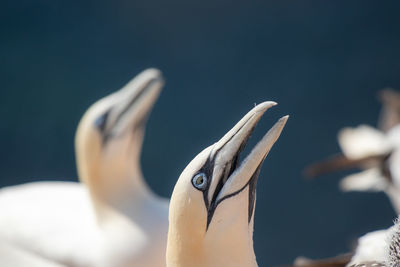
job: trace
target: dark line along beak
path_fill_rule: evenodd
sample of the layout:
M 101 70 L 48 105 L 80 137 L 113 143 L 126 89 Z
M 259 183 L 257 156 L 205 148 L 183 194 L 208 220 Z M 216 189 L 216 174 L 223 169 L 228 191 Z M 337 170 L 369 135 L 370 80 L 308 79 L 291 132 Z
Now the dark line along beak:
M 304 172 L 305 176 L 309 179 L 313 179 L 319 176 L 337 171 L 341 171 L 348 170 L 356 168 L 362 168 L 366 166 L 379 166 L 383 164 L 390 155 L 390 153 L 388 154 L 367 156 L 362 158 L 356 159 L 350 159 L 342 154 L 335 155 L 325 160 L 318 162 L 312 164 L 305 168 Z
M 153 69 L 147 69 L 138 75 L 124 87 L 116 93 L 115 97 L 117 98 L 116 102 L 113 105 L 105 114 L 107 123 L 104 128 L 104 140 L 107 140 L 111 136 L 117 136 L 121 134 L 129 128 L 133 128 L 135 129 L 144 127 L 144 125 L 151 110 L 164 84 L 164 80 L 160 71 Z
M 289 117 L 290 116 L 285 116 L 280 119 L 274 125 L 264 136 L 257 144 L 250 153 L 243 161 L 234 171 L 227 180 L 222 189 L 219 193 L 217 198 L 217 202 L 236 193 L 241 191 L 250 181 L 250 179 L 256 179 L 258 174 L 259 169 L 264 160 L 268 154 L 270 150 L 279 137 Z
M 272 146 L 279 136 L 289 116 L 282 117 L 267 134 L 262 139 L 239 166 L 239 157 L 256 125 L 265 111 L 276 104 L 275 102 L 265 102 L 256 106 L 250 111 L 222 138 L 214 146 L 210 156 L 214 166 L 213 170 L 211 183 L 208 189 L 205 193 L 205 199 L 208 210 L 208 215 L 207 228 L 211 220 L 214 212 L 219 203 L 225 199 L 243 190 L 250 182 L 253 178 L 256 179 L 258 175 L 258 171 L 259 167 L 265 158 Z

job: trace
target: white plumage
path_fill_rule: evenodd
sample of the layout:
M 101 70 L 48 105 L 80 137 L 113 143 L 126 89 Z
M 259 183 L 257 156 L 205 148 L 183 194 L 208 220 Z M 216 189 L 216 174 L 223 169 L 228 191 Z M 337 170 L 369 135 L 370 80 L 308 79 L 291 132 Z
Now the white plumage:
M 367 163 L 363 166 L 364 170 L 358 173 L 350 175 L 342 179 L 340 183 L 340 188 L 344 191 L 382 191 L 386 193 L 397 213 L 400 213 L 400 125 L 393 128 L 387 133 L 382 132 L 374 128 L 363 125 L 352 129 L 348 128 L 341 131 L 339 135 L 339 141 L 344 155 L 350 159 L 361 159 L 372 156 L 378 157 L 382 157 L 382 161 Z
M 396 212 L 400 214 L 400 96 L 397 92 L 390 90 L 382 90 L 381 97 L 383 106 L 379 123 L 380 129 L 365 125 L 352 128 L 348 127 L 341 130 L 338 135 L 338 139 L 343 155 L 333 157 L 310 166 L 306 172 L 311 176 L 316 176 L 323 173 L 357 167 L 362 171 L 344 177 L 340 183 L 340 188 L 344 191 L 382 191 L 387 194 Z M 348 254 L 326 260 L 304 260 L 300 257 L 294 266 L 342 266 L 347 263 L 347 266 L 371 267 L 388 266 L 400 266 L 400 259 L 395 265 L 391 264 L 387 257 L 393 253 L 393 249 L 389 249 L 389 244 L 393 244 L 393 237 L 400 235 L 398 223 L 389 229 L 370 232 L 359 238 L 357 246 L 351 258 L 349 259 Z M 400 258 L 400 241 L 397 245 L 396 257 Z
M 63 267 L 63 265 L 56 263 L 38 256 L 34 254 L 17 247 L 13 246 L 6 242 L 0 241 L 0 252 L 1 266 L 20 267 Z
M 165 256 L 168 222 L 168 201 L 153 194 L 143 179 L 140 166 L 140 154 L 146 119 L 163 85 L 163 80 L 159 71 L 150 68 L 140 74 L 123 88 L 117 92 L 98 101 L 85 113 L 78 127 L 76 138 L 76 152 L 79 177 L 83 183 L 63 182 L 39 182 L 0 189 L 0 242 L 18 251 L 23 251 L 45 261 L 68 266 L 105 266 L 135 266 L 142 267 L 165 266 Z M 7 259 L 0 255 L 0 265 L 3 266 Z
M 390 230 L 389 229 L 385 230 L 380 230 L 371 232 L 366 234 L 358 239 L 358 243 L 353 257 L 350 262 L 347 266 L 350 266 L 354 264 L 358 264 L 364 262 L 373 261 L 382 262 L 386 262 L 387 258 L 387 245 L 388 243 Z
M 307 169 L 307 173 L 311 176 L 316 176 L 323 173 L 357 167 L 361 169 L 361 172 L 349 175 L 343 178 L 340 183 L 341 190 L 346 191 L 382 191 L 386 193 L 390 200 L 397 214 L 400 214 L 400 94 L 392 90 L 386 89 L 381 92 L 381 100 L 383 104 L 382 110 L 379 122 L 380 129 L 375 128 L 367 125 L 362 125 L 353 128 L 347 127 L 339 131 L 338 140 L 343 155 L 332 157 L 326 160 L 312 165 Z

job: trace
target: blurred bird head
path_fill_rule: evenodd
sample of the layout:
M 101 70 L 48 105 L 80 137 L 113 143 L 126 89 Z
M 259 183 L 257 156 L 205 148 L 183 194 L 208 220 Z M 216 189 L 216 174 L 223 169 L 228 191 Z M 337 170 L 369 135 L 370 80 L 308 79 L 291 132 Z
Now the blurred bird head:
M 340 131 L 338 137 L 339 143 L 343 153 L 349 162 L 355 163 L 353 167 L 357 167 L 362 170 L 361 172 L 347 176 L 340 181 L 340 188 L 344 191 L 382 191 L 392 184 L 391 174 L 389 166 L 389 160 L 393 147 L 388 137 L 382 132 L 372 127 L 366 125 L 362 125 L 355 128 L 345 128 Z
M 400 125 L 400 93 L 390 88 L 379 90 L 379 99 L 382 104 L 382 107 L 378 123 L 379 129 L 366 125 L 361 125 L 355 128 L 347 127 L 339 131 L 338 140 L 343 154 L 333 156 L 329 159 L 318 162 L 307 167 L 305 171 L 307 176 L 311 178 L 328 172 L 357 168 L 364 171 L 344 177 L 339 185 L 343 191 L 387 191 L 394 187 L 400 187 L 400 174 L 396 175 L 395 165 L 399 165 L 394 162 L 399 156 L 394 155 L 400 146 L 400 131 L 398 125 Z
M 343 154 L 335 156 L 323 161 L 311 165 L 305 170 L 309 177 L 314 177 L 328 172 L 358 168 L 362 171 L 344 177 L 340 182 L 340 187 L 342 191 L 384 191 L 389 197 L 395 210 L 400 212 L 400 125 L 393 127 L 386 133 L 367 125 L 361 125 L 354 128 L 347 127 L 341 130 L 338 135 L 339 144 Z
M 167 260 L 168 266 L 256 266 L 252 240 L 257 180 L 262 163 L 275 142 L 278 138 L 289 116 L 282 117 L 258 143 L 241 163 L 239 157 L 257 123 L 265 111 L 276 104 L 275 102 L 265 102 L 256 106 L 249 112 L 226 134 L 217 142 L 204 150 L 193 159 L 181 174 L 175 186 L 170 202 L 169 227 L 167 251 Z
M 126 190 L 139 187 L 143 184 L 140 163 L 140 155 L 146 122 L 150 112 L 159 94 L 164 83 L 161 73 L 155 69 L 147 69 L 138 75 L 120 90 L 99 100 L 88 109 L 82 118 L 78 126 L 75 139 L 75 146 L 78 171 L 80 180 L 88 185 L 93 196 L 105 200 L 115 199 Z

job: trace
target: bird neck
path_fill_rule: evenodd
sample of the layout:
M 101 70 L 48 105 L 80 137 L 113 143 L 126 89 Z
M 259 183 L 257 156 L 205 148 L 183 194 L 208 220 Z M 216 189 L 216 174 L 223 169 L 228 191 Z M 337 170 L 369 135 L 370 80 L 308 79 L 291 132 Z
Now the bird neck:
M 194 232 L 190 227 L 177 229 L 171 226 L 171 221 L 168 235 L 167 254 L 167 267 L 200 267 L 205 266 L 210 267 L 219 266 L 242 267 L 258 267 L 253 247 L 253 222 L 245 227 L 234 222 L 230 225 L 221 230 L 221 228 L 213 230 L 209 228 L 207 232 L 202 235 L 198 232 Z
M 105 218 L 110 214 L 110 210 L 121 213 L 127 213 L 128 211 L 133 214 L 136 209 L 140 209 L 141 204 L 154 196 L 150 189 L 144 180 L 140 168 L 137 164 L 133 163 L 125 166 L 106 166 L 90 166 L 93 168 L 83 168 L 79 176 L 81 181 L 86 184 L 89 190 L 96 213 L 99 220 Z
M 245 231 L 236 231 L 232 228 L 223 233 L 226 238 L 210 238 L 210 240 L 207 244 L 205 253 L 207 261 L 205 266 L 237 266 L 254 267 L 258 266 L 256 260 L 253 245 L 252 233 Z

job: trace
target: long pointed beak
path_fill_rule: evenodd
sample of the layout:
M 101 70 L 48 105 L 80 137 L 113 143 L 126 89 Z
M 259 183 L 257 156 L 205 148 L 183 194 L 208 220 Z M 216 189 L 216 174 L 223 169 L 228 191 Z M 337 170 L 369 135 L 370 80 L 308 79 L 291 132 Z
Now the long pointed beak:
M 275 124 L 264 136 L 257 144 L 252 150 L 249 155 L 245 158 L 238 168 L 233 172 L 227 180 L 222 189 L 219 193 L 217 198 L 217 202 L 230 195 L 232 195 L 241 190 L 249 183 L 251 179 L 255 179 L 258 174 L 258 170 L 274 144 L 279 137 L 289 117 L 290 116 L 285 116 L 280 119 Z M 230 146 L 237 146 L 236 142 L 243 144 L 249 137 L 245 135 L 241 135 L 239 138 L 234 141 L 233 140 L 226 145 Z
M 249 184 L 249 223 L 253 213 L 255 198 L 256 183 L 260 167 L 265 158 L 273 145 L 278 138 L 289 116 L 282 117 L 267 133 L 258 143 L 244 160 L 239 165 L 239 157 L 256 125 L 265 111 L 276 104 L 275 102 L 263 102 L 252 109 L 226 134 L 216 143 L 212 146 L 208 161 L 211 162 L 213 167 L 211 171 L 211 181 L 206 191 L 207 195 L 204 195 L 207 209 L 208 209 L 207 226 L 208 227 L 212 219 L 214 212 L 219 204 L 224 200 L 240 192 Z
M 223 153 L 229 155 L 236 152 L 243 143 L 245 143 L 263 114 L 270 108 L 278 104 L 272 101 L 268 101 L 260 104 L 256 106 L 245 115 L 231 130 L 227 133 L 215 144 L 212 153 L 212 157 L 218 152 L 222 152 L 221 149 L 228 143 L 230 145 L 225 147 Z
M 113 106 L 109 117 L 110 123 L 110 128 L 114 134 L 119 134 L 126 130 L 126 128 L 131 127 L 138 128 L 143 127 L 150 112 L 164 84 L 164 80 L 160 71 L 156 69 L 147 69 L 138 75 L 120 90 L 116 93 L 118 98 L 118 99 Z
M 219 183 L 225 183 L 229 176 L 236 168 L 238 164 L 240 152 L 243 150 L 253 130 L 265 111 L 278 104 L 276 102 L 268 101 L 258 105 L 251 110 L 227 133 L 216 143 L 214 145 L 210 155 L 210 158 L 214 160 L 214 164 L 215 166 L 213 176 L 216 177 L 221 177 L 221 179 L 212 179 L 210 186 L 208 197 L 210 204 L 216 196 L 215 194 Z

